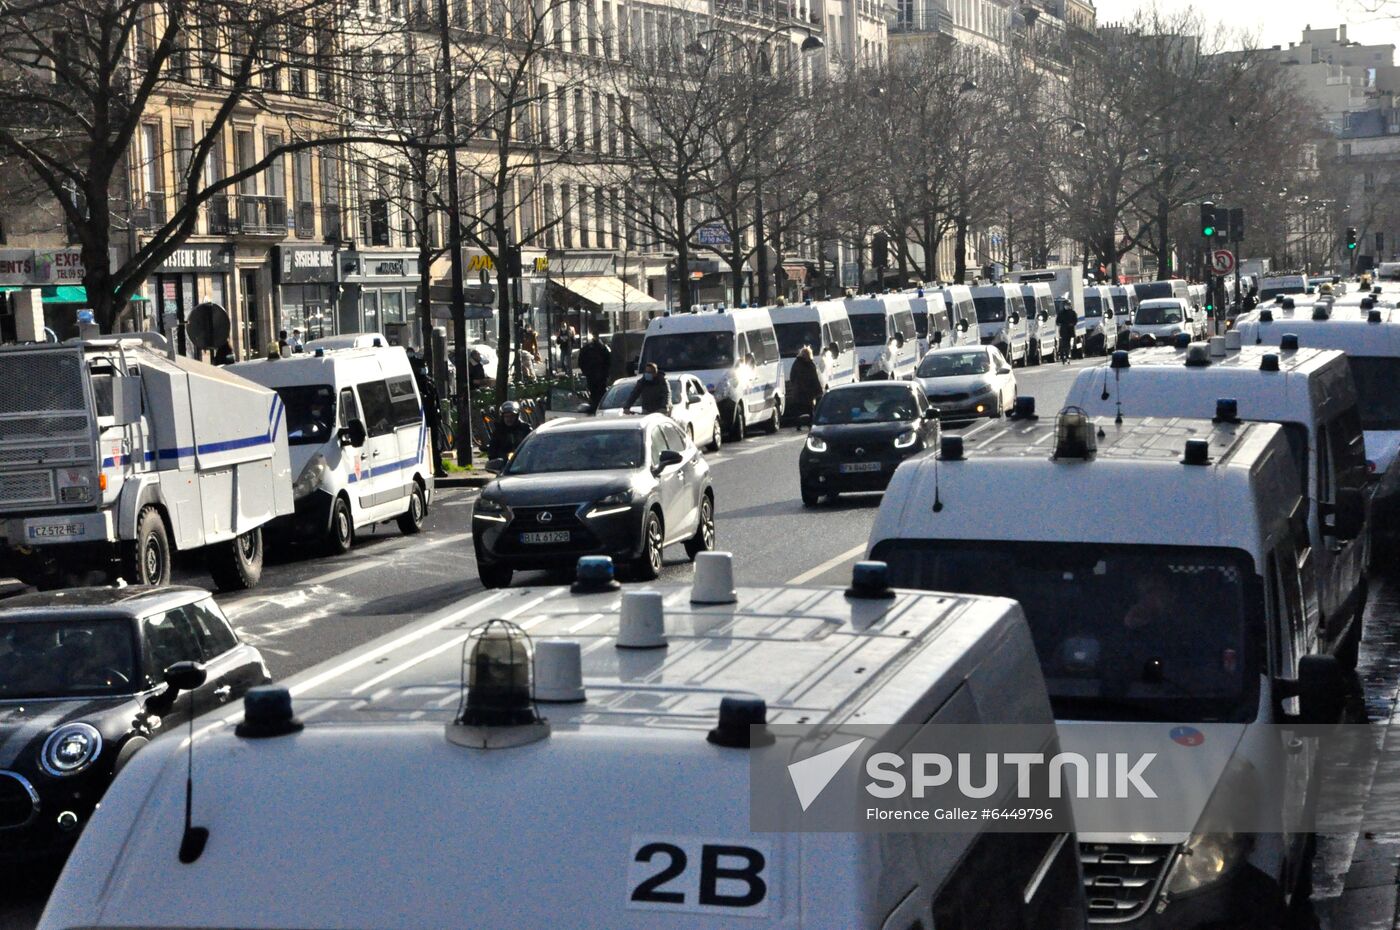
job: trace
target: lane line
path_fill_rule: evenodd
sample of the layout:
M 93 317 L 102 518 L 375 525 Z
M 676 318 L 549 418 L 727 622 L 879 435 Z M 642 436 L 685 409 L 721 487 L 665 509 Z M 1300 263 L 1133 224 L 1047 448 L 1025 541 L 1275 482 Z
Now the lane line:
M 355 560 L 354 564 L 299 582 L 303 585 L 320 585 L 346 577 L 370 569 L 376 568 L 385 564 L 384 560 L 372 559 L 362 561 Z
M 789 580 L 784 584 L 792 586 L 803 585 L 840 566 L 846 562 L 853 560 L 863 554 L 867 545 L 863 543 Z
M 472 539 L 472 533 L 467 532 L 447 536 L 425 543 L 419 548 L 430 548 L 440 546 Z

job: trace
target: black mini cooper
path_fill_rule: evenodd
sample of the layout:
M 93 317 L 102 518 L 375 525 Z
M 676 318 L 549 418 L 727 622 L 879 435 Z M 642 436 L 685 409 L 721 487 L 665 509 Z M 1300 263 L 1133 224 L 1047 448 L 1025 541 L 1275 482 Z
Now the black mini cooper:
M 0 863 L 40 862 L 65 857 L 115 775 L 150 739 L 199 714 L 238 699 L 249 688 L 270 680 L 260 652 L 241 641 L 207 591 L 193 587 L 80 588 L 24 595 L 4 601 L 0 609 Z

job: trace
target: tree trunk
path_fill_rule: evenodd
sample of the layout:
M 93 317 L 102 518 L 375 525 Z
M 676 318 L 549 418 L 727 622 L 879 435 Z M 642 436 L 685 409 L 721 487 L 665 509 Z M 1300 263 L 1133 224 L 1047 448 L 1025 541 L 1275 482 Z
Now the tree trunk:
M 499 221 L 494 231 L 497 244 L 495 260 L 495 266 L 498 295 L 498 330 L 496 388 L 496 402 L 502 403 L 509 398 L 508 387 L 512 379 L 510 357 L 513 340 L 514 312 L 507 256 L 510 246 L 504 223 Z
M 419 263 L 419 285 L 418 316 L 424 358 L 431 358 L 433 326 L 430 289 L 432 256 L 429 223 L 431 216 L 428 203 L 428 182 L 427 171 L 423 170 L 419 175 L 420 183 L 417 188 L 415 207 L 417 215 L 417 240 Z
M 959 215 L 955 222 L 956 235 L 955 244 L 955 262 L 954 279 L 955 283 L 965 283 L 967 268 L 967 241 L 969 222 L 967 216 Z
M 935 223 L 933 215 L 930 213 L 925 215 L 923 219 L 924 262 L 923 275 L 926 283 L 931 283 L 937 280 L 936 261 L 938 243 L 935 237 Z
M 1170 246 L 1170 214 L 1169 205 L 1164 201 L 1158 201 L 1156 223 L 1158 230 L 1157 244 L 1158 248 L 1158 280 L 1167 280 L 1171 273 Z
M 108 200 L 105 193 L 100 202 L 96 202 L 89 196 L 89 220 L 82 233 L 83 242 L 81 252 L 84 269 L 84 284 L 88 303 L 100 332 L 111 333 L 116 313 L 114 284 L 111 273 L 109 256 L 111 220 Z
M 681 312 L 689 312 L 692 304 L 689 282 L 688 263 L 689 259 L 688 238 L 685 234 L 687 227 L 687 215 L 688 199 L 682 194 L 673 197 L 676 210 L 675 216 L 677 236 L 675 242 L 676 248 L 675 285 L 677 293 L 678 307 Z

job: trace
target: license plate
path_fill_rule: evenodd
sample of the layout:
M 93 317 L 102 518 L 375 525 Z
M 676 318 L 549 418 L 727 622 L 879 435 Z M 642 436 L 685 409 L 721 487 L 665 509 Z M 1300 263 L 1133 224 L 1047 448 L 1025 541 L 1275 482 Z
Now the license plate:
M 54 524 L 34 525 L 27 527 L 27 536 L 31 539 L 42 539 L 76 537 L 85 536 L 86 528 L 83 524 L 75 523 L 63 523 L 61 524 Z
M 520 534 L 520 541 L 524 544 L 541 544 L 566 543 L 570 541 L 570 531 L 552 531 L 550 532 L 529 532 Z
M 844 474 L 861 473 L 877 472 L 881 470 L 881 463 L 877 462 L 864 462 L 860 463 L 845 463 L 840 465 L 840 472 Z

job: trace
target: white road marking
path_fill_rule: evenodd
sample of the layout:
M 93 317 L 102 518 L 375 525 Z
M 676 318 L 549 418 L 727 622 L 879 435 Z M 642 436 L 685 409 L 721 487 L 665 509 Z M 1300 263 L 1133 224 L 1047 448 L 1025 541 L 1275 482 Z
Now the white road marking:
M 862 543 L 805 572 L 798 575 L 786 582 L 787 585 L 803 585 L 840 566 L 845 563 L 859 557 L 866 549 L 866 544 Z
M 384 560 L 374 559 L 369 559 L 362 561 L 357 559 L 351 564 L 339 569 L 306 580 L 299 584 L 306 585 L 318 585 L 328 583 L 364 571 L 384 565 Z
M 472 539 L 472 533 L 466 532 L 447 536 L 425 543 L 419 548 L 431 548 Z

